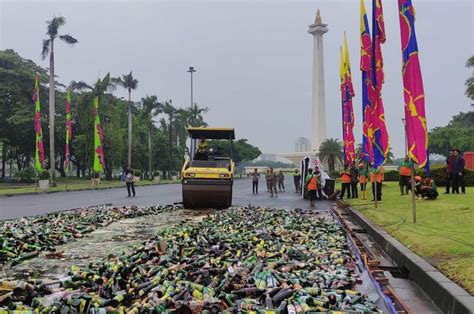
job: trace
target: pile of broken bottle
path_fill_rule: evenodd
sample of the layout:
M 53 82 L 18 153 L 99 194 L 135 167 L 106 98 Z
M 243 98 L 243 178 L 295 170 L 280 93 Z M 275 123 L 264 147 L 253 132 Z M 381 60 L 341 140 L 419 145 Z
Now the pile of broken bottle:
M 361 282 L 354 256 L 348 248 L 344 232 L 337 223 L 324 217 L 318 218 L 313 211 L 298 210 L 290 211 L 247 207 L 231 209 L 208 216 L 198 223 L 182 223 L 164 230 L 135 249 L 133 254 L 115 256 L 111 255 L 101 261 L 93 261 L 85 270 L 73 267 L 65 277 L 55 282 L 3 282 L 0 289 L 7 293 L 0 297 L 0 309 L 35 310 L 40 313 L 209 313 L 303 313 L 336 311 L 359 312 L 380 312 L 372 301 L 354 289 Z
M 55 252 L 55 246 L 64 244 L 91 232 L 99 228 L 104 227 L 114 222 L 124 219 L 158 214 L 167 211 L 174 210 L 176 207 L 172 205 L 165 206 L 131 207 L 115 207 L 101 206 L 51 213 L 38 216 L 2 221 L 0 225 L 0 264 L 9 262 L 13 265 L 25 260 L 38 256 L 40 252 L 45 251 Z

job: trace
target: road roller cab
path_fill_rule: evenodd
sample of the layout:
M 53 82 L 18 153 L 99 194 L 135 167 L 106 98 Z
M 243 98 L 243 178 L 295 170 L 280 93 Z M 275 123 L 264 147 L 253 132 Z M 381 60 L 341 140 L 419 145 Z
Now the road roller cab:
M 187 128 L 191 139 L 190 158 L 185 161 L 182 170 L 182 182 L 183 204 L 185 208 L 217 208 L 221 209 L 230 207 L 232 203 L 232 191 L 235 165 L 232 159 L 233 147 L 233 141 L 235 138 L 235 133 L 233 128 Z M 211 147 L 207 143 L 208 139 L 213 141 Z

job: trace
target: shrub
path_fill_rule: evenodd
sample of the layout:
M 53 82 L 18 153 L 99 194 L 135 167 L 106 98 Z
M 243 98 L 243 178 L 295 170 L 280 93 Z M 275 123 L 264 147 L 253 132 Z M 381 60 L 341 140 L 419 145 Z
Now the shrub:
M 49 172 L 44 170 L 45 171 L 42 171 L 39 175 L 39 179 L 42 180 L 49 180 L 50 178 L 50 174 Z
M 35 173 L 35 169 L 32 167 L 27 167 L 21 171 L 19 171 L 15 173 L 15 177 L 18 181 L 26 183 L 30 183 L 34 182 Z
M 153 174 L 154 177 L 156 177 L 160 176 L 160 172 L 158 171 L 154 171 Z
M 134 172 L 134 176 L 139 177 L 143 176 L 142 175 L 142 172 L 139 170 L 135 170 Z
M 393 181 L 398 182 L 400 177 L 399 174 L 399 172 L 395 170 L 390 170 L 392 171 L 386 171 L 384 175 L 384 181 Z

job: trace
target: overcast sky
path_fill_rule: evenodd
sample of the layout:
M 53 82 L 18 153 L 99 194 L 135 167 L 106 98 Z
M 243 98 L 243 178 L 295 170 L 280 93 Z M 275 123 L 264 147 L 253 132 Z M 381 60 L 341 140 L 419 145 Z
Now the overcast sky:
M 203 1 L 199 0 L 177 1 L 10 1 L 0 0 L 0 49 L 12 48 L 22 56 L 48 68 L 48 63 L 40 58 L 41 46 L 46 30 L 45 21 L 59 14 L 65 16 L 68 23 L 60 32 L 69 33 L 78 39 L 79 43 L 73 48 L 57 41 L 55 48 L 56 72 L 61 82 L 68 83 L 72 80 L 84 80 L 91 83 L 108 72 L 115 76 L 132 71 L 139 81 L 138 88 L 132 95 L 135 101 L 146 95 L 156 94 L 160 100 L 171 98 L 175 105 L 189 106 L 190 102 L 190 79 L 187 70 L 190 65 L 196 67 L 194 97 L 198 104 L 209 107 L 210 111 L 205 117 L 211 126 L 234 126 L 238 137 L 247 138 L 265 152 L 293 152 L 295 139 L 300 136 L 310 137 L 311 121 L 312 36 L 307 33 L 308 25 L 313 23 L 316 10 L 320 8 L 323 22 L 328 24 L 329 32 L 324 35 L 325 75 L 328 137 L 342 138 L 339 84 L 339 48 L 343 39 L 343 31 L 347 32 L 355 90 L 354 107 L 356 114 L 355 134 L 357 141 L 361 141 L 361 128 L 359 52 L 359 0 L 292 1 Z M 417 12 L 416 28 L 425 90 L 428 128 L 445 125 L 453 114 L 471 109 L 470 102 L 464 95 L 464 83 L 470 72 L 464 67 L 468 57 L 474 54 L 474 0 L 459 1 L 413 0 Z M 404 149 L 404 137 L 401 119 L 403 115 L 400 40 L 397 4 L 394 0 L 383 0 L 387 40 L 383 48 L 386 77 L 383 94 L 390 141 L 396 156 L 402 156 Z M 370 1 L 365 1 L 370 20 Z M 118 96 L 125 96 L 125 91 L 117 91 Z

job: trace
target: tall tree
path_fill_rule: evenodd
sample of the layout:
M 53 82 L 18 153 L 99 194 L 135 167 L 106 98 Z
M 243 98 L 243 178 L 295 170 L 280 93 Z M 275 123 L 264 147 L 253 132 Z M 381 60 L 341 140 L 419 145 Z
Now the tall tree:
M 152 138 L 153 118 L 163 111 L 160 109 L 162 108 L 161 104 L 158 102 L 157 97 L 153 95 L 154 96 L 147 96 L 141 99 L 142 109 L 141 115 L 141 119 L 148 128 L 148 177 L 151 178 L 152 172 Z
M 43 40 L 42 53 L 41 53 L 43 60 L 49 55 L 50 59 L 49 76 L 49 120 L 50 164 L 50 169 L 51 177 L 54 178 L 55 170 L 55 143 L 54 139 L 55 97 L 54 65 L 54 41 L 57 37 L 62 41 L 70 45 L 73 45 L 79 41 L 69 34 L 61 35 L 58 34 L 59 28 L 64 25 L 66 21 L 64 17 L 58 16 L 47 22 L 47 30 L 46 34 L 48 38 Z
M 330 138 L 321 143 L 319 150 L 319 157 L 322 162 L 328 162 L 329 172 L 335 172 L 335 167 L 336 161 L 342 162 L 343 153 L 342 152 L 342 146 L 341 142 L 337 139 Z
M 463 113 L 461 112 L 457 115 L 453 116 L 451 120 L 447 126 L 433 128 L 429 133 L 429 149 L 430 153 L 442 155 L 447 155 L 451 149 L 456 148 L 462 151 L 470 151 L 474 150 L 474 111 Z
M 203 114 L 208 112 L 209 109 L 206 107 L 199 107 L 196 103 L 191 106 L 185 109 L 189 113 L 188 118 L 188 125 L 194 127 L 204 127 L 208 125 L 204 121 Z
M 168 161 L 168 178 L 170 178 L 170 172 L 172 168 L 172 163 L 173 141 L 173 127 L 177 113 L 177 109 L 172 105 L 172 100 L 166 100 L 162 107 L 162 112 L 166 115 L 168 116 L 168 125 L 165 124 L 167 123 L 162 123 L 162 126 L 168 129 L 167 131 L 168 135 L 168 148 L 169 152 Z
M 474 100 L 474 73 L 472 73 L 470 78 L 467 79 L 465 84 L 466 86 L 466 90 L 465 94 L 472 100 Z M 469 58 L 467 64 L 465 65 L 469 68 L 474 68 L 474 55 Z
M 122 75 L 122 77 L 113 79 L 116 84 L 128 90 L 128 97 L 129 95 L 128 104 L 129 102 L 128 111 L 128 165 L 131 165 L 132 143 L 132 110 L 131 91 L 136 89 L 138 85 L 138 80 L 134 78 L 131 70 L 130 73 Z

